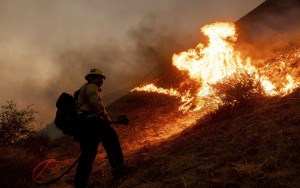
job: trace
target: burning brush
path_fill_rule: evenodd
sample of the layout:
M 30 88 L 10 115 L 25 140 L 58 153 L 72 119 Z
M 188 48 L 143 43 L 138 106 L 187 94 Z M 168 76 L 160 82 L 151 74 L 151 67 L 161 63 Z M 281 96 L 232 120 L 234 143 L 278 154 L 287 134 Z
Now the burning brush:
M 197 92 L 189 90 L 180 93 L 178 89 L 170 88 L 172 89 L 159 88 L 152 83 L 132 89 L 131 91 L 136 91 L 155 92 L 181 98 L 182 105 L 178 109 L 183 112 L 192 111 L 197 111 L 201 109 L 208 103 L 212 104 L 211 110 L 217 109 L 223 103 L 224 96 L 217 96 L 216 85 L 232 77 L 240 77 L 236 75 L 250 75 L 253 80 L 253 85 L 257 85 L 261 90 L 260 92 L 268 96 L 273 96 L 278 95 L 283 96 L 289 94 L 296 88 L 300 86 L 300 81 L 298 77 L 299 73 L 298 65 L 289 62 L 300 62 L 300 52 L 297 48 L 287 57 L 282 57 L 273 61 L 268 61 L 260 67 L 253 66 L 250 58 L 243 59 L 240 52 L 234 49 L 234 43 L 237 39 L 235 24 L 227 22 L 217 22 L 203 26 L 201 30 L 202 33 L 209 37 L 209 42 L 207 46 L 200 43 L 194 49 L 190 49 L 179 54 L 174 54 L 172 60 L 172 64 L 180 70 L 188 73 L 189 79 L 199 83 L 200 87 L 192 89 Z M 240 82 L 249 82 L 249 79 L 234 80 Z M 250 91 L 255 93 L 256 91 Z

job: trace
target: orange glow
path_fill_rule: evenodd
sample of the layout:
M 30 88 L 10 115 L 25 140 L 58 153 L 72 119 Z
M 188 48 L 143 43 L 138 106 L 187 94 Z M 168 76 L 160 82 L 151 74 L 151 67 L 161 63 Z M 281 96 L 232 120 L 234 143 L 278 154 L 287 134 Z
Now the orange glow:
M 149 84 L 141 87 L 137 87 L 130 91 L 141 91 L 154 92 L 162 94 L 166 94 L 172 96 L 179 97 L 181 96 L 179 92 L 178 92 L 172 88 L 170 89 L 158 88 L 153 84 Z
M 191 49 L 186 52 L 181 52 L 183 53 L 173 55 L 173 65 L 177 67 L 179 70 L 188 71 L 190 78 L 194 80 L 208 84 L 214 83 L 223 78 L 230 75 L 235 72 L 236 72 L 237 68 L 241 68 L 241 59 L 239 58 L 239 54 L 234 52 L 232 44 L 231 44 L 224 40 L 228 38 L 228 39 L 234 41 L 236 40 L 235 31 L 234 25 L 229 23 L 217 23 L 205 26 L 200 30 L 209 37 L 209 44 L 206 48 L 201 42 L 195 49 Z
M 285 61 L 281 59 L 277 61 L 267 63 L 260 67 L 255 67 L 252 63 L 250 58 L 243 59 L 240 52 L 234 49 L 234 43 L 237 39 L 236 30 L 234 23 L 224 22 L 215 22 L 217 23 L 208 24 L 201 28 L 201 32 L 205 35 L 209 37 L 209 43 L 206 45 L 200 43 L 196 47 L 180 53 L 178 54 L 174 54 L 172 58 L 172 64 L 180 70 L 188 73 L 190 79 L 198 82 L 201 87 L 197 88 L 196 94 L 191 95 L 190 91 L 185 91 L 180 93 L 175 89 L 165 89 L 156 87 L 153 83 L 145 86 L 135 88 L 131 91 L 141 91 L 161 93 L 176 97 L 181 98 L 182 105 L 178 109 L 185 112 L 190 111 L 198 111 L 205 105 L 208 97 L 214 95 L 214 91 L 210 85 L 220 82 L 226 77 L 229 77 L 234 74 L 245 72 L 249 74 L 254 75 L 258 82 L 260 82 L 266 95 L 271 96 L 279 95 L 282 96 L 289 94 L 300 85 L 299 73 L 287 62 L 300 57 L 300 53 L 299 50 L 295 51 L 293 55 L 289 57 L 289 61 L 286 57 Z M 222 101 L 215 97 L 213 102 L 215 103 L 214 108 L 209 110 L 213 110 L 218 107 L 218 104 L 222 104 Z

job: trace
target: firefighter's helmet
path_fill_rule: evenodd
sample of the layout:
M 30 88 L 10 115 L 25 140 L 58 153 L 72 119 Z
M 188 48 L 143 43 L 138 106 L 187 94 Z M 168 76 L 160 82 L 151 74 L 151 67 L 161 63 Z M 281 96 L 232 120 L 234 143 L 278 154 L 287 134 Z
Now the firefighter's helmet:
M 92 75 L 100 75 L 105 79 L 106 78 L 103 72 L 99 69 L 93 68 L 95 69 L 91 69 L 89 73 L 85 76 L 85 79 L 88 80 L 89 76 Z

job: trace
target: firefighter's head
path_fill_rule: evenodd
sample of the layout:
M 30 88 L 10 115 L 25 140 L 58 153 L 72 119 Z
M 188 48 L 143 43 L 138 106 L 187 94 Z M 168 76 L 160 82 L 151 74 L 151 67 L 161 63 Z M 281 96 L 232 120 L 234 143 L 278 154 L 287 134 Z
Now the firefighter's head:
M 89 82 L 87 83 L 92 83 L 98 86 L 99 87 L 101 87 L 105 78 L 106 78 L 102 71 L 99 69 L 91 69 L 89 73 L 85 76 L 85 79 Z

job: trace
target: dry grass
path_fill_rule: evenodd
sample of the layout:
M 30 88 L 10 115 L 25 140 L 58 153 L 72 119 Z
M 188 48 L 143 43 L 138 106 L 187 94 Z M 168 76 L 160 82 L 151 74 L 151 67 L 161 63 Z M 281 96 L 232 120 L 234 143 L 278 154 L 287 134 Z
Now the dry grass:
M 157 144 L 149 144 L 131 155 L 128 159 L 128 164 L 133 170 L 118 182 L 110 177 L 99 179 L 97 187 L 220 187 L 290 187 L 298 187 L 300 183 L 298 174 L 300 169 L 298 144 L 300 140 L 300 132 L 299 128 L 300 120 L 299 97 L 299 90 L 288 96 L 282 98 L 276 97 L 270 98 L 262 97 L 262 93 L 259 93 L 259 84 L 254 84 L 250 79 L 242 85 L 227 84 L 219 85 L 219 94 L 226 94 L 227 99 L 223 107 L 199 120 L 195 126 L 187 129 L 180 134 L 176 135 L 165 141 Z M 127 137 L 141 138 L 135 136 L 136 131 Z M 145 108 L 150 108 L 146 104 Z M 159 116 L 154 113 L 154 117 Z M 150 121 L 153 116 L 149 116 Z
M 0 147 L 0 177 L 1 187 L 30 187 L 32 184 L 31 176 L 34 166 L 46 158 L 47 154 L 51 149 L 52 146 L 49 145 L 50 141 L 49 137 L 45 135 L 35 135 L 28 138 L 24 143 L 16 145 L 4 146 Z
M 300 133 L 300 111 L 299 107 L 300 89 L 285 97 L 264 98 L 254 94 L 251 98 L 240 98 L 242 102 L 235 102 L 234 105 L 227 105 L 197 121 L 193 127 L 185 127 L 184 123 L 195 115 L 186 116 L 176 111 L 179 104 L 178 99 L 150 93 L 129 93 L 118 101 L 107 108 L 113 119 L 124 112 L 132 122 L 127 126 L 115 126 L 123 149 L 126 162 L 129 169 L 123 178 L 116 180 L 108 173 L 103 176 L 103 172 L 110 170 L 104 149 L 100 146 L 94 165 L 94 169 L 90 179 L 94 183 L 94 187 L 300 187 L 299 173 L 300 169 L 299 153 Z M 29 180 L 33 167 L 43 160 L 50 158 L 55 158 L 61 163 L 51 166 L 41 180 L 46 180 L 56 176 L 65 170 L 79 155 L 78 144 L 73 142 L 70 138 L 64 137 L 57 140 L 47 147 L 47 141 L 42 139 L 35 145 L 43 146 L 42 151 L 43 155 L 39 154 L 39 150 L 29 151 L 30 144 L 22 148 L 2 148 L 1 155 L 1 185 L 8 187 L 35 187 L 33 181 Z M 75 168 L 59 181 L 47 187 L 73 187 Z M 253 90 L 248 87 L 239 87 L 241 92 L 234 93 L 230 88 L 223 85 L 222 93 L 230 91 L 234 95 L 243 94 Z M 164 139 L 164 135 L 178 128 L 181 132 Z M 23 160 L 23 166 L 19 166 L 18 159 L 19 155 Z
M 217 122 L 210 122 L 200 123 L 194 127 L 187 130 L 176 136 L 171 140 L 166 141 L 158 146 L 145 148 L 136 156 L 141 156 L 142 160 L 135 164 L 138 169 L 129 180 L 125 180 L 118 186 L 131 187 L 214 187 L 299 187 L 300 183 L 299 178 L 299 171 L 300 169 L 298 144 L 300 140 L 300 119 L 299 102 L 291 100 L 291 99 L 300 97 L 299 92 L 280 99 L 278 98 L 264 99 L 249 112 L 235 115 Z
M 258 86 L 254 84 L 255 87 L 239 87 L 243 92 L 238 92 L 239 95 L 251 92 L 250 99 L 248 95 L 233 105 L 227 105 L 199 120 L 195 126 L 188 128 L 182 132 L 162 142 L 142 142 L 138 150 L 134 150 L 137 145 L 131 145 L 143 139 L 141 134 L 143 125 L 151 129 L 150 122 L 161 115 L 167 115 L 171 108 L 167 109 L 165 113 L 161 113 L 161 108 L 169 108 L 164 106 L 171 100 L 163 97 L 160 102 L 158 94 L 128 94 L 132 101 L 151 98 L 146 101 L 142 100 L 140 105 L 135 106 L 124 98 L 123 104 L 127 107 L 121 105 L 111 106 L 109 110 L 124 109 L 129 114 L 136 114 L 135 121 L 128 127 L 117 128 L 123 142 L 125 157 L 130 170 L 124 177 L 117 181 L 108 175 L 103 177 L 96 176 L 96 187 L 262 187 L 300 187 L 299 174 L 300 169 L 298 144 L 300 140 L 300 129 L 299 90 L 286 97 L 263 98 L 259 93 L 253 94 L 252 89 Z M 101 174 L 102 169 L 98 168 L 97 175 Z M 143 121 L 143 117 L 147 123 L 140 125 Z M 101 167 L 108 168 L 107 164 Z M 170 121 L 168 116 L 163 116 Z M 106 160 L 99 157 L 98 160 Z M 142 113 L 146 111 L 151 114 Z M 225 93 L 229 90 L 225 89 Z

